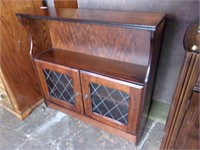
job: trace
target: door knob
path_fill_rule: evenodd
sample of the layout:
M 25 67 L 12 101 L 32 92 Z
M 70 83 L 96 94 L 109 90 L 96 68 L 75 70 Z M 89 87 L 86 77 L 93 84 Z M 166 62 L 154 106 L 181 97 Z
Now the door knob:
M 84 96 L 84 100 L 85 100 L 89 97 L 88 96 L 86 93 Z
M 80 94 L 78 91 L 75 95 L 75 97 L 79 96 Z

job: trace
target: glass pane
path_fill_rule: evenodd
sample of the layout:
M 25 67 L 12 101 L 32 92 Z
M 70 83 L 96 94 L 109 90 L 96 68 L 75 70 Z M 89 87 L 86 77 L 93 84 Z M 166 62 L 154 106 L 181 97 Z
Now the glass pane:
M 64 101 L 68 102 L 74 105 L 75 103 L 74 93 L 72 80 L 69 76 L 45 69 L 43 70 L 45 77 L 48 88 L 49 93 L 52 97 L 57 98 Z
M 91 94 L 92 104 L 92 111 L 94 112 L 102 115 L 113 119 L 118 121 L 124 124 L 128 124 L 128 115 L 129 99 L 129 95 L 126 93 L 122 91 L 106 87 L 98 84 L 92 83 L 90 83 Z

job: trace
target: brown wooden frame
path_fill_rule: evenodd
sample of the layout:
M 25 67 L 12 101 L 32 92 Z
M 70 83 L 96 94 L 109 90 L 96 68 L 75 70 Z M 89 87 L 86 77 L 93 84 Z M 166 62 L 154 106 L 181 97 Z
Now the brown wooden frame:
M 84 71 L 80 71 L 81 80 L 82 86 L 83 97 L 85 112 L 86 115 L 101 122 L 103 122 L 109 125 L 124 131 L 129 132 L 134 134 L 136 133 L 136 129 L 138 117 L 139 116 L 134 114 L 139 114 L 139 109 L 137 101 L 140 101 L 142 97 L 143 87 L 144 86 L 141 86 L 122 81 L 103 76 L 88 72 Z M 128 119 L 128 123 L 129 124 L 125 125 L 119 122 L 109 118 L 105 116 L 100 115 L 92 112 L 92 103 L 90 90 L 89 83 L 91 82 L 96 83 L 105 86 L 122 91 L 126 93 L 130 96 L 128 113 L 129 115 Z M 87 95 L 89 96 L 86 98 L 84 98 L 86 94 Z M 133 111 L 134 109 L 134 113 Z
M 77 112 L 84 113 L 83 109 L 83 105 L 82 98 L 80 82 L 79 75 L 79 71 L 75 69 L 59 65 L 51 63 L 38 60 L 35 59 L 35 63 L 40 81 L 43 91 L 44 95 L 46 100 L 51 101 L 51 102 L 62 106 Z M 64 74 L 72 78 L 73 82 L 74 91 L 76 104 L 74 105 L 71 104 L 63 101 L 59 99 L 53 97 L 49 95 L 49 93 L 45 78 L 43 71 L 41 70 L 46 69 L 53 71 L 60 72 L 58 73 Z

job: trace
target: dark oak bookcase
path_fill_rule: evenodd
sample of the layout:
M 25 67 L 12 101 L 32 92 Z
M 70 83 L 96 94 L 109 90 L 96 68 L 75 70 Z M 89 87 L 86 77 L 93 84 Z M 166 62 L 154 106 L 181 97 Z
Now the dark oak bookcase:
M 148 113 L 154 81 L 165 19 L 164 14 L 154 13 L 147 13 L 115 11 L 78 9 L 61 9 L 49 8 L 45 10 L 38 10 L 36 14 L 26 11 L 17 14 L 21 22 L 30 34 L 32 42 L 30 53 L 36 69 L 46 103 L 49 107 L 57 109 L 110 132 L 125 138 L 137 144 L 139 141 Z

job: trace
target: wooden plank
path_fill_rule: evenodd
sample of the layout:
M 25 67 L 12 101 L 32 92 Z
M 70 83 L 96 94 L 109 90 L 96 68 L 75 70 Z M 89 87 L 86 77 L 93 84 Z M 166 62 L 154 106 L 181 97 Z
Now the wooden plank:
M 37 9 L 37 13 L 34 13 L 30 10 L 25 10 L 17 13 L 18 16 L 37 19 L 41 19 L 54 20 L 63 21 L 76 22 L 83 23 L 98 24 L 102 24 L 118 26 L 124 27 L 137 28 L 151 30 L 156 30 L 156 28 L 160 23 L 163 19 L 165 15 L 160 13 L 143 13 L 139 12 L 123 11 L 100 10 L 84 9 L 77 9 L 57 8 L 49 8 L 47 9 Z

